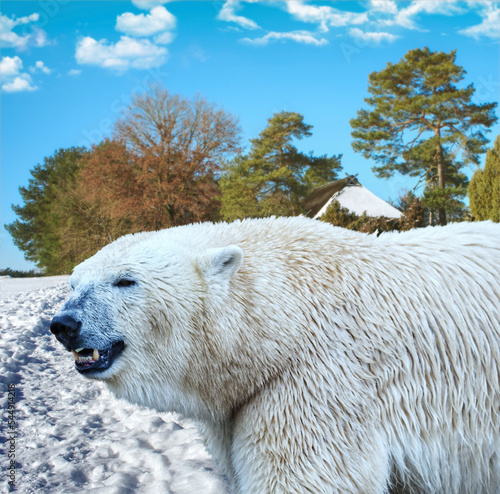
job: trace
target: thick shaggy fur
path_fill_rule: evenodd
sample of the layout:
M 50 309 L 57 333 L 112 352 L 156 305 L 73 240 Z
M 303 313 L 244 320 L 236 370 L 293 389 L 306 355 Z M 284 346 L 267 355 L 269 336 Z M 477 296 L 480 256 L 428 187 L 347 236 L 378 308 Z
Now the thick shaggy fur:
M 127 348 L 108 371 L 93 377 L 104 380 L 117 396 L 162 411 L 176 411 L 199 421 L 208 446 L 238 494 L 347 493 L 500 493 L 500 226 L 489 223 L 452 225 L 377 236 L 355 233 L 302 217 L 243 221 L 229 224 L 202 224 L 122 237 L 76 268 L 70 282 L 75 290 L 61 312 L 81 320 L 82 346 L 95 348 L 121 336 Z M 117 288 L 114 284 L 123 275 L 137 282 L 135 286 Z

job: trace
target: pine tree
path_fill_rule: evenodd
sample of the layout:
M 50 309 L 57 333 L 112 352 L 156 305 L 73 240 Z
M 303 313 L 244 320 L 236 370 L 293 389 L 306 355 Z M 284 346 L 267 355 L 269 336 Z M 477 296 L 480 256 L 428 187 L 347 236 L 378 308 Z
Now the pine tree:
M 248 155 L 241 156 L 226 166 L 225 173 L 221 178 L 220 183 L 222 194 L 222 207 L 221 212 L 224 219 L 229 220 L 247 217 L 265 217 L 273 215 L 282 216 L 294 216 L 304 212 L 302 201 L 313 188 L 336 179 L 337 173 L 341 170 L 340 155 L 330 157 L 324 156 L 315 157 L 298 151 L 294 144 L 294 140 L 300 140 L 311 135 L 312 126 L 305 123 L 301 114 L 283 111 L 275 114 L 268 120 L 268 124 L 258 137 L 250 140 L 251 148 Z
M 457 207 L 456 200 L 464 191 L 458 190 L 450 177 L 459 175 L 461 166 L 470 163 L 478 163 L 479 155 L 484 152 L 487 141 L 484 132 L 498 120 L 493 111 L 497 103 L 474 104 L 472 100 L 475 91 L 472 84 L 463 89 L 456 86 L 465 76 L 465 69 L 455 64 L 456 52 L 431 52 L 428 48 L 411 50 L 396 64 L 389 63 L 383 71 L 370 73 L 368 90 L 372 97 L 364 99 L 372 109 L 360 109 L 356 118 L 351 120 L 354 150 L 380 163 L 372 169 L 379 177 L 390 178 L 395 172 L 420 177 L 427 185 L 431 179 L 427 200 L 438 209 L 440 224 L 446 224 L 447 208 Z M 458 161 L 452 147 L 459 147 L 462 161 Z
M 469 191 L 470 211 L 475 220 L 481 221 L 490 219 L 495 222 L 500 222 L 500 134 L 496 139 L 494 145 L 487 153 L 484 170 L 478 169 L 474 174 L 470 182 Z
M 444 166 L 442 171 L 445 184 L 444 188 L 439 186 L 438 164 L 434 144 L 431 139 L 411 148 L 406 155 L 406 166 L 410 169 L 417 170 L 422 167 L 422 163 L 426 163 L 427 167 L 420 176 L 425 185 L 423 195 L 421 199 L 422 206 L 427 209 L 430 224 L 434 224 L 434 220 L 441 209 L 446 213 L 447 220 L 460 221 L 464 219 L 467 209 L 463 201 L 466 195 L 469 182 L 468 178 L 461 170 L 465 165 L 451 150 L 443 149 Z

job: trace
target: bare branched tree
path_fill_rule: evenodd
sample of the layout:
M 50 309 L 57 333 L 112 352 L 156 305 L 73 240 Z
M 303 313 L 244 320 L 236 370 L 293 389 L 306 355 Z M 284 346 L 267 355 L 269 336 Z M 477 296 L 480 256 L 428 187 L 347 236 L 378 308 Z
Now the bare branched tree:
M 98 203 L 105 207 L 107 215 L 117 221 L 127 219 L 133 226 L 133 231 L 159 229 L 191 222 L 215 219 L 220 208 L 217 180 L 224 161 L 240 150 L 240 128 L 235 117 L 198 96 L 192 100 L 170 94 L 168 90 L 153 84 L 144 94 L 136 95 L 115 126 L 114 140 L 105 142 L 95 148 L 81 174 L 82 180 L 81 184 L 94 204 Z

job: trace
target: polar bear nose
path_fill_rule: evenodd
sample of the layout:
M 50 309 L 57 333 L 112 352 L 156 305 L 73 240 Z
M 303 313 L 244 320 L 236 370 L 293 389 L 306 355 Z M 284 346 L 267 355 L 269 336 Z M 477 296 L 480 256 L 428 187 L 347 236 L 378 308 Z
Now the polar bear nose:
M 78 334 L 81 324 L 81 323 L 77 321 L 68 315 L 64 315 L 60 316 L 55 316 L 52 320 L 50 327 L 50 331 L 55 335 L 56 339 L 64 345 L 68 346 L 71 339 L 75 338 Z

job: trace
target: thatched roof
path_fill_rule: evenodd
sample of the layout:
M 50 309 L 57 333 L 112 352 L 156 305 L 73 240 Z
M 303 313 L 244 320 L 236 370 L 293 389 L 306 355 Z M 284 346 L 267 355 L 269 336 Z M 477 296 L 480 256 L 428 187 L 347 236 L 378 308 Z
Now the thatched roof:
M 378 197 L 360 184 L 355 176 L 348 176 L 343 179 L 338 180 L 314 189 L 305 200 L 305 206 L 309 216 L 315 218 L 319 218 L 326 210 L 328 206 L 333 200 L 337 200 L 342 206 L 359 215 L 366 211 L 368 216 L 375 217 L 385 216 L 391 218 L 399 218 L 402 214 L 400 211 Z
M 346 186 L 350 184 L 358 185 L 359 183 L 355 176 L 348 176 L 344 178 L 313 189 L 309 195 L 305 200 L 304 204 L 309 216 L 314 218 L 318 213 L 334 194 L 342 190 Z

